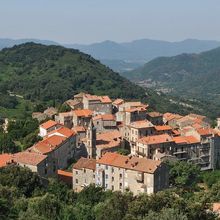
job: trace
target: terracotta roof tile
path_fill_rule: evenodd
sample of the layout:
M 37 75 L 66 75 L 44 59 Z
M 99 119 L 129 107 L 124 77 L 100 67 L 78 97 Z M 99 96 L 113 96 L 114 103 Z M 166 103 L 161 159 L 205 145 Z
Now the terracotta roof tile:
M 5 166 L 9 163 L 11 162 L 12 155 L 10 154 L 0 154 L 0 167 L 4 167 Z
M 160 126 L 155 126 L 155 129 L 158 131 L 163 131 L 172 130 L 172 128 L 170 126 L 166 125 L 162 125 Z
M 83 95 L 89 100 L 99 101 L 103 103 L 110 103 L 113 101 L 107 96 L 99 96 L 88 94 Z
M 131 127 L 139 129 L 142 128 L 154 127 L 152 123 L 150 121 L 146 120 L 141 120 L 143 121 L 136 121 L 131 123 L 130 126 Z
M 84 109 L 80 110 L 74 110 L 73 113 L 74 114 L 78 117 L 92 117 L 93 111 L 88 109 Z
M 94 170 L 96 169 L 96 160 L 94 159 L 90 159 L 81 157 L 73 166 L 73 169 L 84 169 L 82 168 Z
M 122 99 L 116 99 L 115 101 L 114 99 L 113 105 L 117 105 L 117 106 L 124 103 L 124 100 Z
M 215 133 L 213 129 L 209 128 L 201 128 L 196 130 L 198 133 L 199 134 L 202 136 L 209 136 Z
M 199 143 L 199 141 L 196 137 L 192 136 L 176 136 L 178 137 L 173 137 L 174 142 L 177 144 L 192 144 Z
M 57 125 L 58 123 L 52 120 L 50 120 L 40 125 L 40 127 L 41 127 L 47 130 L 48 129 L 52 127 Z
M 115 119 L 115 115 L 111 114 L 105 114 L 101 115 L 102 114 L 98 115 L 97 115 L 93 117 L 94 122 L 96 120 L 100 120 L 100 119 L 104 121 L 115 121 L 116 117 Z
M 62 144 L 67 138 L 62 136 L 54 135 L 51 136 L 39 142 L 30 148 L 26 150 L 29 151 L 31 151 L 32 152 L 46 154 L 54 150 Z
M 160 161 L 152 160 L 144 158 L 132 157 L 125 156 L 115 153 L 108 152 L 102 156 L 103 157 L 96 162 L 100 164 L 108 165 L 121 168 L 138 171 L 138 172 L 153 173 L 155 172 L 157 168 L 161 165 L 162 162 Z
M 161 135 L 156 135 L 144 137 L 138 140 L 138 142 L 145 144 L 153 145 L 154 144 L 168 143 L 171 142 L 169 143 L 173 142 L 173 141 L 172 137 L 167 134 L 163 134 Z
M 47 158 L 47 156 L 45 155 L 39 154 L 37 153 L 33 153 L 25 151 L 26 152 L 21 152 L 14 154 L 12 158 L 15 162 L 24 164 L 36 166 L 37 165 Z

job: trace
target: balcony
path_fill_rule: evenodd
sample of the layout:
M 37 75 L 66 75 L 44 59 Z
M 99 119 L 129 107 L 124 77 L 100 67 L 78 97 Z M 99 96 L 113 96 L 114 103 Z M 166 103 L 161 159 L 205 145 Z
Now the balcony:
M 175 155 L 182 154 L 186 154 L 188 152 L 186 151 L 179 151 L 172 153 Z

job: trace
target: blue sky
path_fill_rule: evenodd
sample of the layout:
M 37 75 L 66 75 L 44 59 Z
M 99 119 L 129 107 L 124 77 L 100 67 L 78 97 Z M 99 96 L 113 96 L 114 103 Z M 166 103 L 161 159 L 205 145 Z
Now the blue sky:
M 121 42 L 145 38 L 175 41 L 191 38 L 216 40 L 220 40 L 220 0 L 0 0 L 0 38 L 32 38 L 47 39 L 65 43 L 89 43 L 110 40 Z

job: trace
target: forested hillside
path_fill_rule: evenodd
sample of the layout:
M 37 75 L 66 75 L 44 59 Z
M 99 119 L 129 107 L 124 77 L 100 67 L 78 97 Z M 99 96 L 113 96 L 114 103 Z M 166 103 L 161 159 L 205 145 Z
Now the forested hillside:
M 144 80 L 148 80 L 148 85 L 155 85 L 152 87 L 156 88 L 169 89 L 171 94 L 182 97 L 188 99 L 195 99 L 204 101 L 208 101 L 212 106 L 209 106 L 210 109 L 219 108 L 220 98 L 219 88 L 220 82 L 220 48 L 215 49 L 210 51 L 198 54 L 182 54 L 177 56 L 171 57 L 163 57 L 155 59 L 148 63 L 143 67 L 130 72 L 126 72 L 122 75 L 134 81 L 139 82 Z
M 112 98 L 124 98 L 128 100 L 141 100 L 148 103 L 153 108 L 162 111 L 179 111 L 183 113 L 188 113 L 188 108 L 184 109 L 175 104 L 170 102 L 168 97 L 156 93 L 151 90 L 146 90 L 137 86 L 105 66 L 90 56 L 73 49 L 68 49 L 58 46 L 48 46 L 32 43 L 28 43 L 0 51 L 0 91 L 3 95 L 4 101 L 0 102 L 0 113 L 6 115 L 5 111 L 1 110 L 1 106 L 5 109 L 13 108 L 22 109 L 22 113 L 26 110 L 30 111 L 33 106 L 22 102 L 17 108 L 16 103 L 16 99 L 9 97 L 8 92 L 19 95 L 18 100 L 29 100 L 33 103 L 42 103 L 46 105 L 58 105 L 70 98 L 75 94 L 83 91 L 99 95 L 108 95 Z

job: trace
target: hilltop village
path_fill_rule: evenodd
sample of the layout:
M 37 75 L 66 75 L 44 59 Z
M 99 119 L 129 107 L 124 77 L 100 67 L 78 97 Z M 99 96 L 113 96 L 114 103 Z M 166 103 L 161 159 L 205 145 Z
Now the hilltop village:
M 128 188 L 135 195 L 144 192 L 148 194 L 154 193 L 169 187 L 169 171 L 165 160 L 190 162 L 201 167 L 201 170 L 212 170 L 220 167 L 220 162 L 219 158 L 220 152 L 220 121 L 215 129 L 211 128 L 209 120 L 204 116 L 195 114 L 191 114 L 183 116 L 178 114 L 168 113 L 162 114 L 158 112 L 151 112 L 148 110 L 149 106 L 140 102 L 128 102 L 122 99 L 111 100 L 108 96 L 100 96 L 83 93 L 80 93 L 64 103 L 72 110 L 58 113 L 55 109 L 51 108 L 47 109 L 44 113 L 35 112 L 32 116 L 42 122 L 47 117 L 52 118 L 44 122 L 39 125 L 39 136 L 43 139 L 24 151 L 13 154 L 0 154 L 0 168 L 12 164 L 16 164 L 21 166 L 30 168 L 33 172 L 37 172 L 42 179 L 46 179 L 50 177 L 57 177 L 61 180 L 70 184 L 75 191 L 80 191 L 85 187 L 91 184 L 95 184 L 109 190 L 125 192 Z M 71 171 L 66 171 L 70 166 Z

